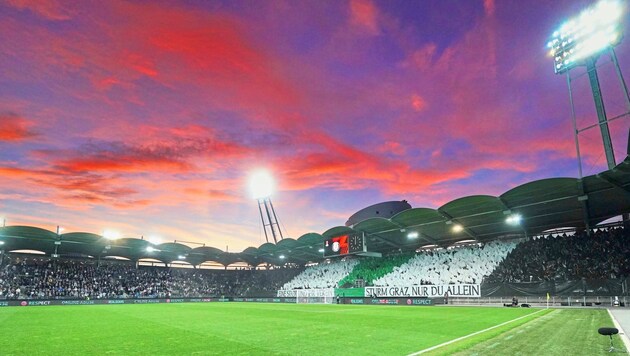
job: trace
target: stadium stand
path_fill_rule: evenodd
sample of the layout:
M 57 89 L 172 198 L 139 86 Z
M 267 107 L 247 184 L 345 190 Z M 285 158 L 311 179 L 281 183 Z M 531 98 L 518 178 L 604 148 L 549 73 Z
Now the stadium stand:
M 590 279 L 615 279 L 627 277 L 630 273 L 630 236 L 623 228 L 600 229 L 590 236 L 584 232 L 573 235 L 548 235 L 527 241 L 517 246 L 486 280 L 490 282 L 523 282 L 576 280 L 581 278 Z
M 359 263 L 359 259 L 347 259 L 322 263 L 312 266 L 307 267 L 305 270 L 290 281 L 284 284 L 285 285 L 281 288 L 286 290 L 297 289 L 311 289 L 334 288 L 338 286 L 339 281 L 351 273 L 354 267 Z
M 327 261 L 304 268 L 289 266 L 267 270 L 244 268 L 236 270 L 137 266 L 134 262 L 104 259 L 68 258 L 57 258 L 9 253 L 0 256 L 0 299 L 88 299 L 203 297 L 272 297 L 280 289 L 315 289 L 353 286 L 355 279 L 363 279 L 367 285 L 382 286 L 483 283 L 486 296 L 551 294 L 564 295 L 625 295 L 623 284 L 630 273 L 630 238 L 627 231 L 620 227 L 600 229 L 591 234 L 560 235 L 556 234 L 516 241 L 495 241 L 484 244 L 423 251 L 415 254 L 392 255 L 381 258 L 347 258 Z
M 484 277 L 490 275 L 494 269 L 516 245 L 516 242 L 508 242 L 496 241 L 481 245 L 466 246 L 455 248 L 421 252 L 406 263 L 394 268 L 392 272 L 374 281 L 374 286 L 388 286 L 433 284 L 437 285 L 444 284 L 460 283 L 464 284 L 469 283 L 473 284 L 481 283 Z
M 206 296 L 220 297 L 224 295 L 237 296 L 273 296 L 279 287 L 302 270 L 294 268 L 282 268 L 270 270 L 203 270 L 157 267 L 137 267 L 131 262 L 102 262 L 79 260 L 55 260 L 44 258 L 5 257 L 0 268 L 0 299 L 88 299 L 197 297 Z
M 343 287 L 354 287 L 357 280 L 363 280 L 366 285 L 372 285 L 374 280 L 392 272 L 394 268 L 399 266 L 408 261 L 415 255 L 407 253 L 406 254 L 386 256 L 382 258 L 375 258 L 369 257 L 358 260 L 360 261 L 354 268 L 351 273 L 340 281 L 339 285 Z

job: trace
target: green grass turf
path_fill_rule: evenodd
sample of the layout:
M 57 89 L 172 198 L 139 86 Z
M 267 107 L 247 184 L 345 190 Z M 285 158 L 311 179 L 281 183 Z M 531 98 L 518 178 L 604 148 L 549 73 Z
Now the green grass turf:
M 597 330 L 604 326 L 615 327 L 605 309 L 555 309 L 545 315 L 508 329 L 498 329 L 470 339 L 437 349 L 427 355 L 539 355 L 607 355 L 610 345 L 609 338 L 598 334 Z M 626 353 L 623 342 L 618 335 L 613 337 L 613 342 L 619 353 Z
M 264 304 L 252 303 L 220 303 L 190 304 L 119 305 L 20 307 L 0 308 L 0 355 L 86 355 L 91 354 L 134 355 L 270 355 L 406 355 L 501 323 L 537 311 L 532 309 L 455 307 L 432 307 Z M 517 324 L 532 325 L 550 309 L 520 320 L 485 338 L 481 337 L 440 353 L 451 352 L 474 347 L 508 335 L 503 333 Z M 562 354 L 579 354 L 581 340 L 573 340 L 579 334 L 554 323 L 557 315 L 564 316 L 563 310 L 536 324 L 553 326 L 569 336 L 557 340 L 569 344 Z M 594 311 L 582 311 L 586 313 L 567 317 L 576 326 L 604 321 L 602 325 L 609 325 Z M 491 349 L 505 349 L 507 342 Z M 524 334 L 528 334 L 539 328 L 530 327 Z M 541 348 L 527 354 L 540 354 Z M 517 340 L 521 337 L 515 335 L 509 340 Z M 599 346 L 591 349 L 597 351 Z

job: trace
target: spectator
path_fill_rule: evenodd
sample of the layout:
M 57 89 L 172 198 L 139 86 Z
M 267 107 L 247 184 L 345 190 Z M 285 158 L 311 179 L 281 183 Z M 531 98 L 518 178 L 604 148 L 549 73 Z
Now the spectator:
M 627 277 L 630 273 L 630 239 L 627 232 L 622 228 L 612 228 L 610 229 L 601 229 L 589 235 L 584 232 L 573 235 L 549 235 L 529 240 L 518 245 L 494 271 L 487 280 L 491 282 L 510 282 L 514 283 L 527 282 L 578 280 L 582 278 L 589 279 L 617 279 Z

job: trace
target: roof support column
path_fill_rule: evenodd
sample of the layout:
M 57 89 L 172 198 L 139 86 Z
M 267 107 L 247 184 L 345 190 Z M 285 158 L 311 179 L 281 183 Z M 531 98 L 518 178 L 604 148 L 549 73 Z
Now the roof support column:
M 584 190 L 584 182 L 582 178 L 577 180 L 579 195 L 577 199 L 581 202 L 583 213 L 585 226 L 587 235 L 591 237 L 591 232 L 589 212 L 588 197 Z

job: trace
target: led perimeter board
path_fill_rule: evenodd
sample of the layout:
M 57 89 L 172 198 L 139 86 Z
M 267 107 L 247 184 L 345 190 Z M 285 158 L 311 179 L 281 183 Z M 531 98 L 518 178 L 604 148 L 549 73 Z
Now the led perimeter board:
M 367 252 L 367 247 L 365 243 L 365 238 L 363 233 L 356 233 L 352 234 L 346 234 L 330 238 L 324 241 L 324 250 L 323 254 L 324 258 L 349 255 L 358 253 Z

